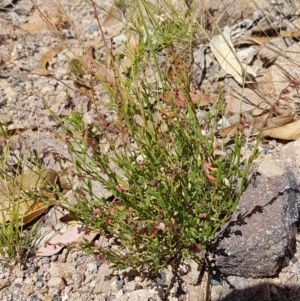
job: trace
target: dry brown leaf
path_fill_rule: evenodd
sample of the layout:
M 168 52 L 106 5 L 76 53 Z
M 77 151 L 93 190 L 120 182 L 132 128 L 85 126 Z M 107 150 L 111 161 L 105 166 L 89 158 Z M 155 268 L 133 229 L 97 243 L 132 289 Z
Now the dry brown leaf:
M 49 169 L 42 172 L 41 174 L 31 171 L 23 175 L 16 176 L 11 180 L 0 184 L 0 224 L 4 224 L 10 220 L 10 215 L 18 203 L 18 212 L 21 219 L 22 217 L 25 224 L 31 221 L 46 211 L 50 205 L 43 205 L 39 202 L 36 204 L 35 200 L 29 197 L 30 193 L 40 190 L 41 195 L 54 200 L 54 195 L 49 191 L 57 184 L 58 178 L 57 173 L 53 170 Z
M 214 103 L 217 98 L 216 95 L 201 95 L 203 96 L 199 95 L 195 94 L 196 95 L 190 95 L 193 103 L 196 102 L 197 104 L 196 99 L 200 100 L 199 105 L 199 107 L 204 107 Z M 195 98 L 195 102 L 194 100 Z
M 290 113 L 289 115 L 273 117 L 273 118 L 268 119 L 267 124 L 267 129 L 277 128 L 279 127 L 290 123 L 293 122 L 294 119 L 292 115 Z
M 42 202 L 37 202 L 32 205 L 31 205 L 23 217 L 23 221 L 24 225 L 28 224 L 35 220 L 39 217 L 49 209 L 49 206 Z
M 248 37 L 244 40 L 238 41 L 238 43 L 235 43 L 235 46 L 242 45 L 240 44 L 255 45 L 263 45 L 269 43 L 275 37 L 271 37 L 261 36 L 263 37 L 257 36 L 250 36 L 252 37 Z
M 50 60 L 52 59 L 64 48 L 63 45 L 56 45 L 56 46 L 50 49 L 44 54 L 42 56 L 39 61 L 39 65 L 38 63 L 39 69 L 39 73 L 46 76 L 52 74 L 47 70 L 47 66 Z
M 91 46 L 83 57 L 83 63 L 87 71 L 93 75 L 101 84 L 105 84 L 111 87 L 116 86 L 115 93 L 116 98 L 121 95 L 122 97 L 122 101 L 130 101 L 130 100 L 124 88 L 120 85 L 115 86 L 116 79 L 113 71 L 109 69 L 105 66 L 94 59 L 93 54 L 93 47 Z
M 257 131 L 261 131 L 262 127 L 266 124 L 266 121 L 269 115 L 268 113 L 257 117 L 253 117 L 250 113 L 251 112 L 246 112 L 244 113 L 240 113 L 239 115 L 233 116 L 232 120 L 231 125 L 220 129 L 219 134 L 224 138 L 226 138 L 224 143 L 226 143 L 237 133 L 243 133 L 248 136 L 253 134 Z
M 83 58 L 83 62 L 84 64 L 86 69 L 98 78 L 101 82 L 106 83 L 113 86 L 115 83 L 115 77 L 113 71 L 108 69 L 102 64 L 95 60 L 93 56 L 93 47 L 91 46 L 86 53 Z
M 186 98 L 180 91 L 166 91 L 161 93 L 161 98 L 167 103 L 174 103 L 177 107 L 181 108 L 185 108 L 187 107 Z M 197 105 L 199 107 L 204 107 L 214 103 L 215 99 L 216 99 L 215 95 L 202 95 L 190 92 L 189 95 L 191 100 L 193 104 Z
M 300 120 L 297 120 L 297 121 L 287 124 L 283 126 L 263 131 L 263 135 L 266 136 L 273 138 L 284 140 L 298 140 L 296 139 L 300 138 Z
M 107 12 L 107 13 L 102 23 L 102 26 L 106 28 L 108 28 L 114 25 L 119 22 L 122 22 L 122 14 L 120 9 L 119 9 L 115 6 L 111 6 Z
M 243 63 L 238 60 L 234 47 L 232 43 L 230 34 L 230 30 L 227 25 L 224 29 L 223 33 L 214 36 L 210 43 L 210 47 L 212 52 L 216 58 L 221 67 L 225 72 L 233 77 L 239 84 L 243 85 L 248 79 L 252 77 L 256 78 L 256 74 L 252 68 Z
M 300 31 L 298 30 L 292 30 L 290 31 L 284 32 L 281 36 L 281 37 L 288 38 L 299 38 L 300 36 Z
M 189 82 L 190 66 L 190 60 L 191 62 L 190 54 L 187 50 L 183 50 L 177 49 L 173 44 L 169 44 L 166 49 L 166 53 L 165 70 L 167 78 L 174 87 L 179 90 L 184 87 L 185 83 Z
M 129 40 L 128 43 L 128 47 L 129 55 L 126 56 L 124 62 L 123 61 L 123 66 L 128 69 L 132 66 L 133 62 L 132 58 L 136 53 L 138 48 L 139 42 L 139 41 L 138 37 L 132 35 Z
M 279 34 L 275 36 L 252 36 L 240 39 L 235 44 L 235 46 L 238 46 L 243 44 L 252 45 L 262 45 L 266 44 L 270 42 L 274 39 L 278 37 L 285 38 L 298 38 L 300 35 L 300 31 L 298 30 L 292 30 L 290 31 L 284 32 Z
M 64 216 L 60 218 L 60 221 L 70 226 L 73 225 L 78 224 L 78 221 L 73 218 L 70 214 L 68 214 L 64 215 Z
M 68 231 L 63 234 L 56 233 L 55 237 L 50 240 L 51 241 L 46 242 L 43 246 L 38 249 L 36 255 L 39 256 L 51 256 L 58 253 L 60 250 L 70 244 L 76 244 L 81 243 L 86 241 L 90 242 L 95 238 L 98 233 L 92 231 L 81 224 L 77 224 L 77 225 L 72 226 Z
M 63 28 L 69 27 L 71 22 L 64 10 L 62 6 L 58 3 L 54 3 L 54 1 L 49 2 L 49 9 L 39 10 L 41 9 L 36 9 L 28 18 L 26 23 L 20 25 L 21 29 L 30 34 L 34 34 L 49 31 L 57 31 Z
M 81 95 L 87 97 L 88 99 L 92 99 L 93 98 L 92 94 L 87 87 L 83 86 L 81 86 L 81 87 L 77 89 L 77 92 Z
M 240 124 L 241 123 L 237 123 L 233 124 L 229 126 L 223 128 L 219 130 L 219 134 L 223 137 L 230 137 L 236 134 L 238 131 Z
M 39 11 L 37 10 L 35 10 L 29 17 L 27 22 L 23 24 L 19 25 L 22 29 L 30 34 L 47 31 L 49 30 L 49 26 L 45 20 L 42 17 Z
M 0 136 L 6 136 L 4 137 L 8 136 L 9 137 L 22 133 L 28 129 L 24 128 L 23 128 L 19 127 L 21 128 L 7 129 L 3 130 L 5 131 L 0 131 Z

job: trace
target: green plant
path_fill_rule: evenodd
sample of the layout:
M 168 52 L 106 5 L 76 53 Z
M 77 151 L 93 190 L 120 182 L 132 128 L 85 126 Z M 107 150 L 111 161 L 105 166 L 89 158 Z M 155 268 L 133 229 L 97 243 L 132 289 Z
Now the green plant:
M 160 66 L 158 56 L 161 49 L 169 45 L 175 46 L 175 53 L 182 40 L 192 42 L 194 26 L 182 27 L 183 22 L 176 13 L 170 15 L 162 27 L 156 18 L 155 11 L 149 9 L 147 1 L 134 1 L 138 11 L 138 17 L 133 19 L 131 28 L 137 31 L 140 37 L 139 45 L 130 56 L 132 61 L 129 72 L 121 76 L 119 60 L 113 60 L 115 81 L 108 85 L 106 81 L 101 81 L 111 98 L 109 110 L 114 118 L 103 123 L 104 118 L 99 109 L 93 122 L 86 125 L 79 113 L 61 123 L 62 128 L 69 132 L 68 145 L 74 167 L 74 172 L 84 185 L 74 191 L 77 201 L 76 205 L 68 204 L 71 216 L 114 241 L 112 246 L 95 247 L 93 251 L 102 253 L 112 263 L 120 267 L 144 267 L 154 273 L 171 263 L 175 268 L 182 258 L 191 257 L 198 260 L 202 260 L 200 253 L 208 245 L 218 229 L 230 216 L 235 209 L 239 197 L 247 183 L 247 174 L 255 154 L 248 160 L 243 160 L 241 150 L 244 143 L 243 134 L 239 132 L 234 136 L 232 145 L 228 147 L 221 138 L 216 137 L 216 125 L 223 112 L 223 101 L 221 92 L 211 108 L 202 111 L 193 100 L 191 94 L 188 74 L 179 73 L 177 68 L 172 74 Z M 110 199 L 100 197 L 95 192 L 94 186 L 98 181 L 113 195 Z M 81 136 L 70 134 L 79 125 L 82 132 Z M 239 178 L 242 183 L 240 190 L 236 188 L 236 183 Z M 187 21 L 191 14 L 186 14 Z M 126 51 L 131 51 L 127 44 Z
M 26 261 L 28 255 L 32 254 L 40 223 L 34 223 L 54 202 L 56 196 L 59 190 L 57 183 L 58 176 L 54 170 L 45 170 L 41 167 L 41 163 L 36 153 L 34 152 L 27 154 L 23 153 L 14 155 L 11 144 L 12 135 L 16 134 L 14 130 L 10 131 L 3 126 L 0 126 L 1 140 L 0 179 L 0 252 L 1 262 L 9 266 L 14 262 L 23 263 Z
M 28 255 L 33 251 L 32 244 L 35 239 L 38 232 L 39 225 L 38 223 L 26 228 L 24 226 L 20 212 L 19 202 L 17 201 L 13 207 L 6 213 L 6 218 L 9 214 L 9 219 L 7 223 L 0 225 L 0 251 L 1 261 L 9 266 L 13 262 L 20 262 L 22 263 L 26 261 Z
M 78 77 L 81 77 L 84 73 L 83 66 L 82 62 L 78 59 L 71 59 L 69 63 L 69 68 L 71 73 Z
M 20 188 L 20 184 L 14 181 L 15 172 L 23 174 L 23 162 L 19 160 L 17 161 L 14 172 L 8 169 L 7 161 L 10 153 L 10 137 L 8 131 L 1 125 L 1 145 L 2 143 L 0 166 L 0 204 L 1 202 L 0 211 L 0 254 L 2 262 L 9 265 L 12 261 L 23 262 L 28 254 L 30 253 L 31 248 L 31 244 L 35 237 L 37 229 L 37 225 L 34 225 L 25 229 L 23 221 L 24 207 L 24 195 L 21 196 L 22 192 Z
M 236 136 L 233 149 L 227 157 L 219 157 L 214 154 L 213 136 L 211 131 L 207 136 L 201 132 L 204 125 L 212 128 L 214 121 L 213 116 L 209 116 L 205 123 L 199 123 L 191 107 L 185 113 L 166 121 L 165 131 L 153 120 L 155 112 L 148 108 L 144 110 L 143 105 L 131 104 L 123 107 L 125 117 L 119 127 L 120 131 L 116 137 L 109 137 L 109 153 L 104 153 L 99 151 L 93 138 L 85 144 L 79 143 L 70 147 L 70 152 L 74 155 L 77 169 L 77 174 L 86 184 L 85 193 L 77 191 L 78 201 L 75 207 L 71 207 L 72 215 L 90 227 L 116 239 L 117 249 L 100 249 L 112 262 L 127 266 L 137 266 L 144 265 L 152 270 L 156 271 L 181 256 L 197 257 L 199 253 L 210 241 L 223 222 L 227 220 L 234 209 L 241 192 L 234 190 L 237 178 L 246 179 L 247 162 L 241 162 L 241 148 L 243 141 L 242 136 Z M 100 182 L 113 194 L 113 201 L 94 197 L 92 181 Z M 134 117 L 144 115 L 144 125 L 137 124 Z M 120 149 L 116 149 L 118 140 L 125 142 Z M 131 146 L 124 144 L 130 139 L 135 142 Z M 85 195 L 92 196 L 91 200 Z

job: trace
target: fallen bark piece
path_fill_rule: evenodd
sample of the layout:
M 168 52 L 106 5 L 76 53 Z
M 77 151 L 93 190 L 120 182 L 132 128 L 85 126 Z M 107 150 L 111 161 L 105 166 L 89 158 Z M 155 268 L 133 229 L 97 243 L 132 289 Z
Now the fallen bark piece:
M 252 182 L 242 196 L 239 202 L 239 212 L 235 213 L 215 239 L 216 259 L 216 265 L 221 273 L 225 275 L 235 275 L 248 278 L 258 278 L 274 276 L 280 272 L 285 256 L 292 256 L 294 252 L 295 237 L 297 230 L 296 222 L 299 220 L 298 208 L 299 200 L 299 193 L 296 180 L 292 172 L 289 171 L 280 176 L 270 178 L 258 175 Z

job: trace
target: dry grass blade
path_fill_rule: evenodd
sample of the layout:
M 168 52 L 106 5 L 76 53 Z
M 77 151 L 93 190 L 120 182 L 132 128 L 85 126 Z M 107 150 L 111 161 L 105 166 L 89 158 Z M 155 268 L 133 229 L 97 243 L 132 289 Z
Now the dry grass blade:
M 43 54 L 39 61 L 39 70 L 40 74 L 46 76 L 52 74 L 47 70 L 47 66 L 50 60 L 56 56 L 64 47 L 63 45 L 57 45 L 48 50 L 45 54 Z

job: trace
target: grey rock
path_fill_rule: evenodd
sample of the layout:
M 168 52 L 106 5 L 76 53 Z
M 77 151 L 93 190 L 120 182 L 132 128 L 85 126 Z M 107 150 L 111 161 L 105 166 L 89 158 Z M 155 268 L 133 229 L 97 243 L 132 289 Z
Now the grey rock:
M 182 262 L 181 262 L 178 269 L 178 273 L 182 276 L 188 274 L 189 270 L 189 267 L 186 263 Z
M 136 290 L 138 286 L 136 282 L 134 281 L 130 281 L 126 283 L 123 287 L 124 292 L 131 292 Z
M 270 290 L 270 285 L 266 279 L 247 279 L 234 276 L 230 276 L 227 280 L 223 285 L 223 290 L 221 298 L 222 301 L 251 301 L 249 300 L 271 301 Z
M 299 288 L 297 284 L 292 286 L 280 285 L 276 284 L 276 278 L 272 279 L 270 278 L 258 279 L 244 278 L 236 276 L 229 276 L 223 283 L 222 291 L 218 299 L 212 299 L 212 301 L 222 300 L 223 301 L 251 301 L 255 300 L 264 301 L 293 301 L 299 300 L 300 296 Z
M 161 299 L 161 298 L 158 291 L 156 289 L 152 289 L 148 288 L 146 289 L 142 289 L 131 292 L 126 293 L 124 296 L 125 297 L 124 300 L 139 301 L 149 300 L 150 299 L 154 301 L 160 301 Z
M 279 176 L 285 173 L 285 170 L 275 161 L 273 156 L 270 154 L 266 154 L 268 155 L 263 156 L 262 161 L 259 165 L 258 170 L 259 173 L 267 177 L 274 177 Z
M 70 278 L 73 278 L 76 272 L 76 270 L 73 264 L 71 263 L 56 262 L 52 262 L 49 269 L 49 273 L 51 277 L 60 277 L 66 280 Z
M 214 244 L 216 255 L 216 265 L 220 272 L 225 275 L 235 275 L 250 278 L 259 278 L 273 276 L 280 272 L 285 256 L 292 257 L 295 245 L 295 238 L 297 230 L 296 223 L 299 218 L 298 210 L 299 194 L 296 181 L 293 172 L 289 171 L 282 175 L 274 178 L 269 178 L 258 175 L 249 185 L 239 202 L 239 212 L 235 213 L 216 238 Z
M 0 0 L 0 9 L 4 9 L 6 7 L 10 5 L 12 5 L 13 1 L 14 0 Z
M 164 286 L 164 285 L 166 281 L 166 273 L 163 271 L 161 271 L 158 275 L 156 279 L 156 283 L 160 286 Z
M 189 271 L 188 272 L 186 275 L 182 276 L 182 278 L 185 282 L 185 283 L 197 286 L 199 281 L 200 275 L 200 273 L 203 267 L 193 260 L 192 260 L 188 262 L 187 261 Z
M 174 275 L 171 267 L 169 265 L 168 267 L 164 269 L 161 271 L 156 279 L 156 284 L 161 287 L 169 287 L 171 286 L 174 279 Z
M 36 151 L 38 157 L 43 161 L 45 168 L 52 168 L 58 171 L 59 167 L 59 163 L 55 161 L 55 156 L 60 156 L 64 158 L 69 158 L 69 154 L 68 152 L 66 143 L 57 138 L 53 137 L 53 135 L 49 132 L 39 132 L 28 130 L 18 136 L 18 142 L 15 147 L 18 147 L 20 152 L 24 155 L 28 154 L 33 151 Z
M 94 24 L 90 26 L 87 30 L 88 34 L 91 35 L 95 32 L 98 31 L 99 31 L 99 26 L 96 24 Z
M 192 77 L 193 84 L 197 87 L 199 87 L 201 84 L 203 79 L 205 68 L 206 67 L 205 64 L 206 64 L 205 59 L 205 55 L 206 47 L 201 45 L 202 46 L 198 46 L 196 50 L 193 51 L 193 55 L 192 74 L 193 79 Z
M 125 283 L 126 282 L 122 279 L 121 279 L 117 281 L 116 284 L 117 289 L 120 290 L 122 289 Z
M 63 289 L 65 286 L 65 284 L 62 278 L 60 277 L 51 277 L 48 282 L 48 284 L 49 288 L 53 288 L 59 290 L 59 291 Z
M 88 112 L 91 104 L 90 100 L 85 96 L 82 95 L 78 96 L 73 96 L 75 97 L 71 98 L 71 102 L 74 107 L 74 110 L 79 113 L 82 114 L 84 114 Z
M 87 270 L 89 273 L 93 272 L 97 270 L 97 264 L 94 262 L 90 262 L 92 263 L 88 263 L 87 266 Z
M 218 285 L 216 286 L 212 286 L 211 288 L 210 295 L 211 301 L 217 301 L 221 300 L 221 296 L 223 291 L 223 289 L 222 285 Z
M 112 270 L 109 266 L 108 264 L 104 263 L 99 267 L 98 272 L 95 278 L 96 284 L 96 285 L 93 292 L 96 294 L 98 294 L 107 293 L 112 291 L 112 285 L 114 281 L 115 280 L 111 278 Z
M 40 298 L 35 295 L 33 296 L 32 296 L 27 300 L 32 301 L 42 301 Z

